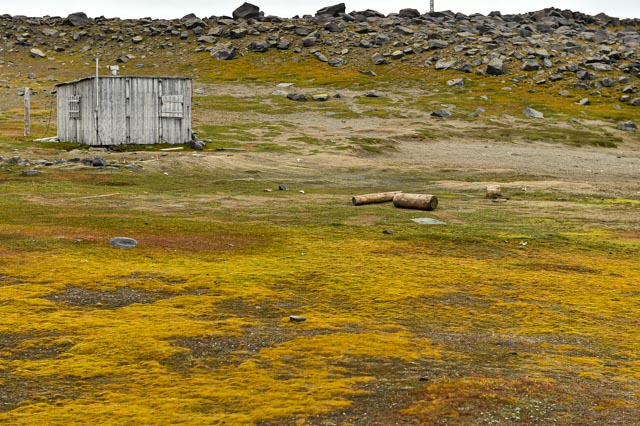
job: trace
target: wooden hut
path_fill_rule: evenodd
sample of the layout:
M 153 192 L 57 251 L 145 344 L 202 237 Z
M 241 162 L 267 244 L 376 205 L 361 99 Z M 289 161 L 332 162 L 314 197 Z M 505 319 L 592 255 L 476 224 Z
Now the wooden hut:
M 129 144 L 154 144 L 158 143 L 179 144 L 188 143 L 192 138 L 191 78 L 171 77 L 103 76 L 98 78 L 94 76 L 57 85 L 58 140 L 98 146 Z

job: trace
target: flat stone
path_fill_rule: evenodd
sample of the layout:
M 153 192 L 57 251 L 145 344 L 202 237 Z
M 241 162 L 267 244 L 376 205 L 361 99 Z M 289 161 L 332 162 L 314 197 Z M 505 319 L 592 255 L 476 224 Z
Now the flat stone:
M 135 239 L 124 237 L 114 237 L 109 241 L 109 245 L 113 247 L 120 248 L 125 248 L 129 249 L 137 247 L 138 243 Z
M 432 218 L 416 218 L 411 220 L 414 222 L 423 225 L 447 225 L 446 223 Z

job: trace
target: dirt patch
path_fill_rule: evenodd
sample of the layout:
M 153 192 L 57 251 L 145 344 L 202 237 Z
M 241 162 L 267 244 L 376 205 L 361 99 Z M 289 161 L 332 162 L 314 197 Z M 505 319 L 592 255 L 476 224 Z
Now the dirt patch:
M 188 294 L 197 295 L 205 294 L 208 290 L 202 289 L 179 293 L 172 293 L 152 291 L 124 286 L 112 291 L 100 291 L 88 289 L 80 287 L 67 287 L 64 293 L 47 296 L 46 299 L 59 303 L 63 303 L 69 306 L 75 307 L 105 309 L 116 309 L 128 306 L 134 304 L 150 304 L 160 300 L 168 299 Z

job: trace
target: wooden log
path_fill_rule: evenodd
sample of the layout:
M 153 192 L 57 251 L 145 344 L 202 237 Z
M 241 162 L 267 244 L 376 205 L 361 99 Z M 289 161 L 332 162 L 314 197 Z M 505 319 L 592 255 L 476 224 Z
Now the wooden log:
M 352 203 L 357 206 L 361 205 L 379 203 L 389 202 L 393 201 L 395 195 L 400 194 L 402 191 L 392 191 L 394 192 L 389 192 L 369 194 L 360 195 L 352 197 Z
M 435 195 L 421 194 L 411 194 L 401 193 L 394 196 L 393 201 L 394 206 L 400 208 L 414 209 L 421 210 L 431 211 L 436 209 L 438 205 L 438 199 Z

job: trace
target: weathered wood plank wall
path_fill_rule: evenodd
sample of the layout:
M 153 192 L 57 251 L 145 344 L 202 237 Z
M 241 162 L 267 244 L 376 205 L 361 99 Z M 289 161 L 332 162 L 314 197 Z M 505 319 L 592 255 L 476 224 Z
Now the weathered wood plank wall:
M 89 78 L 69 83 L 58 85 L 58 136 L 60 140 L 75 142 L 91 145 L 145 144 L 162 143 L 180 144 L 190 142 L 192 130 L 191 93 L 191 80 L 187 78 L 163 77 L 99 77 L 99 105 L 98 130 L 96 134 L 96 101 L 95 78 Z M 79 99 L 79 112 L 74 115 L 73 99 Z

